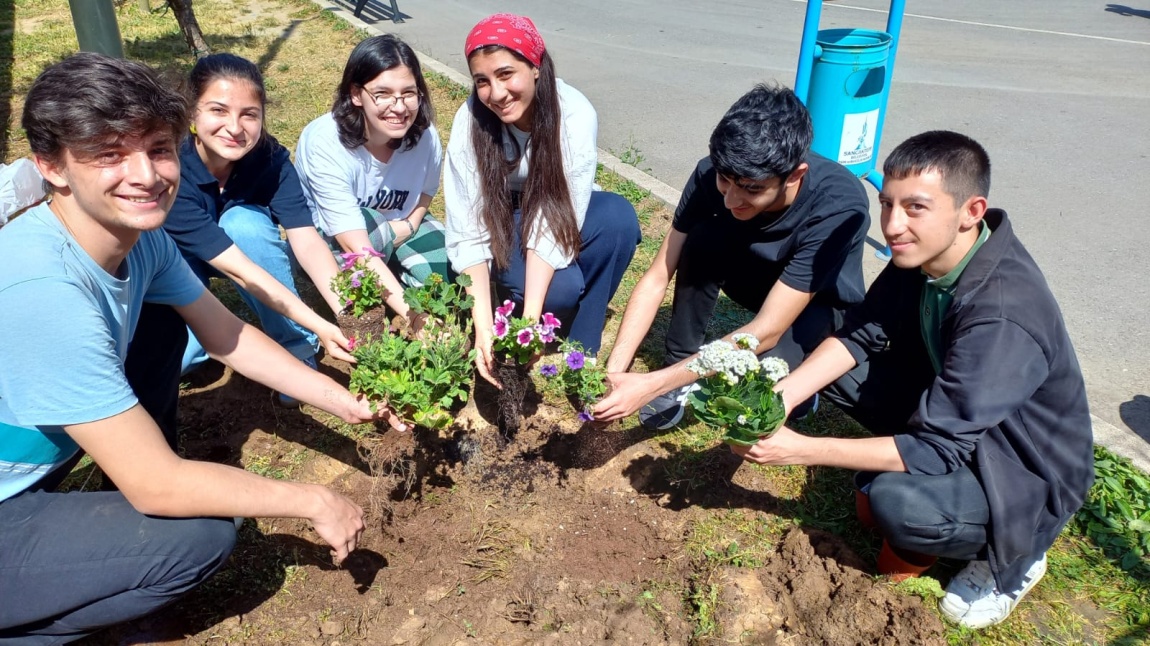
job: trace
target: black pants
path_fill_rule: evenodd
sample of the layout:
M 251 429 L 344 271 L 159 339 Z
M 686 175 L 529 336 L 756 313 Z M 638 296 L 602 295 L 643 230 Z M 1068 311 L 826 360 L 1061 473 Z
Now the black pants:
M 174 452 L 177 447 L 177 413 L 182 355 L 188 339 L 187 326 L 182 317 L 170 306 L 146 303 L 142 307 L 139 321 L 130 345 L 125 365 L 126 378 L 141 405 L 157 423 Z
M 755 255 L 738 223 L 721 222 L 717 220 L 692 228 L 685 241 L 676 270 L 675 286 L 670 323 L 665 342 L 665 363 L 670 366 L 697 352 L 705 340 L 706 329 L 713 316 L 720 290 L 736 303 L 752 312 L 758 312 L 777 281 L 781 270 L 781 263 L 774 263 Z M 841 308 L 826 304 L 816 297 L 782 336 L 774 348 L 761 355 L 783 358 L 793 370 L 842 322 Z
M 925 554 L 965 560 L 985 559 L 988 536 L 989 506 L 985 492 L 975 472 L 968 466 L 946 475 L 919 475 L 902 472 L 859 473 L 855 484 L 868 490 L 873 516 L 884 537 L 895 547 Z M 921 397 L 933 377 L 929 364 L 879 360 L 861 364 L 824 390 L 822 395 L 876 435 L 891 435 L 903 432 Z

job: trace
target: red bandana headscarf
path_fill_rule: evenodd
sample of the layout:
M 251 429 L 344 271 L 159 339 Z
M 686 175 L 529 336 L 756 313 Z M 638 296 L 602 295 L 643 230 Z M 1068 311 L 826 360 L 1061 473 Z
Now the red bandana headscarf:
M 478 48 L 490 45 L 499 45 L 519 53 L 536 67 L 540 66 L 545 47 L 544 42 L 532 21 L 527 17 L 504 13 L 490 16 L 478 22 L 468 35 L 465 44 L 465 57 L 469 57 Z

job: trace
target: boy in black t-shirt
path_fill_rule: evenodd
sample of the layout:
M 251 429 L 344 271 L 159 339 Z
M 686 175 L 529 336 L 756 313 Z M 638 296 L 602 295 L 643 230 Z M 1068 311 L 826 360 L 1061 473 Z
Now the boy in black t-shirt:
M 633 292 L 608 362 L 612 391 L 594 409 L 596 419 L 614 420 L 640 410 L 640 422 L 649 429 L 668 429 L 682 420 L 684 402 L 697 376 L 685 367 L 702 344 L 720 289 L 741 306 L 758 313 L 750 323 L 730 333 L 750 333 L 761 342 L 756 351 L 762 356 L 778 356 L 794 367 L 838 326 L 844 308 L 862 300 L 865 291 L 861 268 L 862 251 L 869 222 L 867 197 L 861 183 L 845 167 L 809 151 L 813 131 L 808 111 L 790 89 L 759 85 L 738 100 L 728 111 L 711 135 L 709 157 L 701 160 L 683 192 L 672 226 L 653 262 Z M 676 278 L 671 322 L 666 339 L 666 368 L 646 374 L 628 372 L 638 347 L 648 332 L 672 278 Z

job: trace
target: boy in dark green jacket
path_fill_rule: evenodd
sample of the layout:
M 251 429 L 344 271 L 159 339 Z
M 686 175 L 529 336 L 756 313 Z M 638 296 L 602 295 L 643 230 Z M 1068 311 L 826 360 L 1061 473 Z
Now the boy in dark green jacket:
M 935 131 L 917 135 L 897 146 L 884 165 L 885 181 L 881 196 L 883 233 L 892 251 L 892 262 L 872 284 L 863 303 L 848 313 L 846 324 L 779 385 L 788 409 L 821 390 L 876 435 L 861 439 L 811 438 L 786 429 L 750 448 L 734 447 L 745 459 L 762 464 L 816 464 L 856 469 L 859 488 L 868 493 L 874 521 L 886 539 L 880 569 L 902 562 L 927 566 L 937 555 L 970 561 L 951 581 L 939 608 L 947 618 L 974 629 L 1002 622 L 1046 571 L 1045 553 L 1081 503 L 1093 480 L 1092 433 L 1083 378 L 1059 309 L 1039 268 L 1013 233 L 1005 212 L 987 207 L 991 168 L 986 152 L 972 139 L 953 132 Z

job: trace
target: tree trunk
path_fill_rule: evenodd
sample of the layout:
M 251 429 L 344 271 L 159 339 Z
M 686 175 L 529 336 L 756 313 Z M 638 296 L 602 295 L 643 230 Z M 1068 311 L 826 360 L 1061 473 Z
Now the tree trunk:
M 204 39 L 203 35 L 194 13 L 192 6 L 193 0 L 166 0 L 174 13 L 187 44 L 197 59 L 210 54 L 211 50 Z

